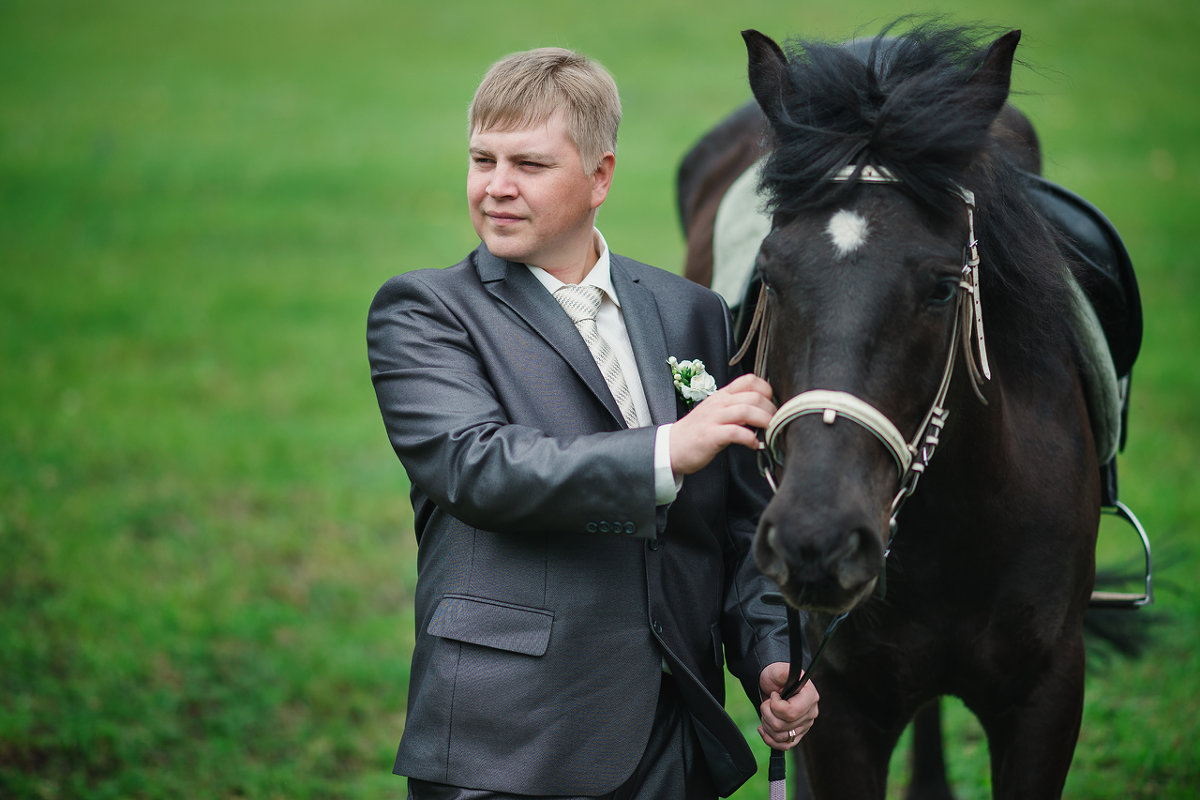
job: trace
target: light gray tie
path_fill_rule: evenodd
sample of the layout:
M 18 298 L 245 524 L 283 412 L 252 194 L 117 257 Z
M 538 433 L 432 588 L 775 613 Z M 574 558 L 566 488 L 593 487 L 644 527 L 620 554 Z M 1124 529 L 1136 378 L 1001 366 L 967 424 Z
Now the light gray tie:
M 554 291 L 554 296 L 576 326 L 608 385 L 627 425 L 631 428 L 638 427 L 638 422 L 633 399 L 618 361 L 608 342 L 600 335 L 596 321 L 603 293 L 599 287 L 590 285 L 565 285 Z

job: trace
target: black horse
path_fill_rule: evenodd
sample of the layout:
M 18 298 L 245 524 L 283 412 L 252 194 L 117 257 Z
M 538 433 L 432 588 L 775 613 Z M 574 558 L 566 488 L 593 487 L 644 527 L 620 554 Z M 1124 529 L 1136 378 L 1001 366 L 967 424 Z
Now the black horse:
M 757 562 L 792 605 L 808 610 L 810 644 L 819 644 L 831 619 L 851 611 L 829 644 L 813 678 L 821 693 L 821 719 L 803 742 L 811 790 L 822 798 L 883 798 L 890 754 L 913 715 L 943 694 L 958 696 L 978 717 L 989 741 L 994 795 L 999 798 L 1060 797 L 1078 736 L 1084 691 L 1083 619 L 1095 577 L 1094 548 L 1103 493 L 1100 465 L 1111 446 L 1099 443 L 1087 401 L 1088 361 L 1076 324 L 1078 285 L 1094 281 L 1032 201 L 1029 175 L 1041 165 L 1032 128 L 1007 102 L 1017 30 L 984 45 L 968 30 L 922 26 L 849 47 L 799 42 L 789 54 L 756 30 L 745 32 L 755 105 L 737 112 L 690 153 L 681 171 L 679 200 L 689 244 L 688 276 L 709 283 L 715 203 L 738 175 L 759 158 L 771 227 L 757 254 L 746 335 L 758 341 L 756 366 L 771 382 L 782 406 L 767 435 L 769 472 L 778 492 L 763 514 L 754 548 Z

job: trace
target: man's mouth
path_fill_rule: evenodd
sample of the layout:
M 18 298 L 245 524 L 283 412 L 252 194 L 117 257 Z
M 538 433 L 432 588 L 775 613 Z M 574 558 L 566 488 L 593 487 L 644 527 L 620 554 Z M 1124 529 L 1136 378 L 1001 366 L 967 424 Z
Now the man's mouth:
M 515 214 L 500 212 L 485 212 L 485 214 L 492 223 L 503 226 L 513 224 L 520 221 L 524 218 Z

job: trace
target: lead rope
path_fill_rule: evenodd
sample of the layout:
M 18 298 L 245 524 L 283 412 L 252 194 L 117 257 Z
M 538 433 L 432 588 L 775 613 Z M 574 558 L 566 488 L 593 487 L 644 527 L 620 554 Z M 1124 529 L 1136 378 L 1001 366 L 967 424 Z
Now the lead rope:
M 843 613 L 833 618 L 827 627 L 821 644 L 810 660 L 808 669 L 802 671 L 799 666 L 803 660 L 803 633 L 798 609 L 785 604 L 789 635 L 790 662 L 788 679 L 780 696 L 786 700 L 798 693 L 809 680 L 813 666 L 817 663 L 826 645 L 837 628 L 850 612 Z M 786 764 L 786 752 L 772 749 L 769 757 L 768 768 L 768 800 L 787 800 Z

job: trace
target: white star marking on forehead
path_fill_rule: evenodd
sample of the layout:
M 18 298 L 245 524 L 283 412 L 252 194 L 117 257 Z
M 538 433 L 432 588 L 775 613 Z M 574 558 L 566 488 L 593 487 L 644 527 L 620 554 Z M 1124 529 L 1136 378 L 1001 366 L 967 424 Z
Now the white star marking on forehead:
M 826 227 L 826 231 L 838 252 L 838 256 L 844 258 L 864 245 L 868 236 L 868 224 L 866 219 L 858 213 L 843 209 L 836 212 L 830 219 Z

